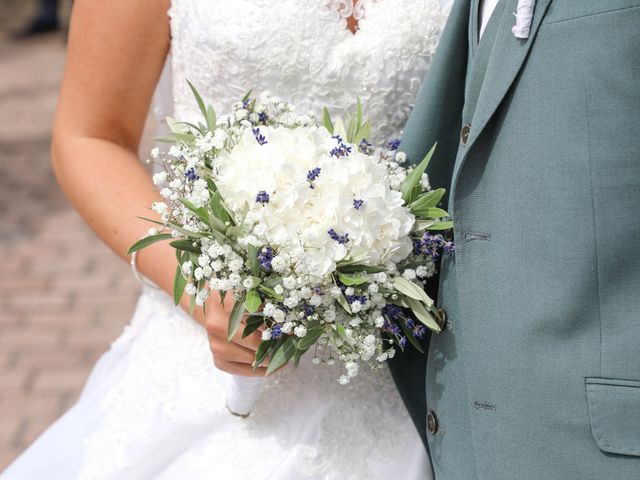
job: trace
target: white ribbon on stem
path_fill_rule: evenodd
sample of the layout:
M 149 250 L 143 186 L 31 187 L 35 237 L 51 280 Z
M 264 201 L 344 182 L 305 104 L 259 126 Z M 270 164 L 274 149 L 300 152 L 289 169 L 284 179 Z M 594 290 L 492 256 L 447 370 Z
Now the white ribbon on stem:
M 227 409 L 233 414 L 242 417 L 248 417 L 256 403 L 259 394 L 260 388 L 264 380 L 262 377 L 251 377 L 232 375 L 229 380 L 227 388 L 226 403 Z
M 536 0 L 519 0 L 516 13 L 514 14 L 516 18 L 516 23 L 511 30 L 516 38 L 527 39 L 529 36 L 531 26 L 534 12 Z

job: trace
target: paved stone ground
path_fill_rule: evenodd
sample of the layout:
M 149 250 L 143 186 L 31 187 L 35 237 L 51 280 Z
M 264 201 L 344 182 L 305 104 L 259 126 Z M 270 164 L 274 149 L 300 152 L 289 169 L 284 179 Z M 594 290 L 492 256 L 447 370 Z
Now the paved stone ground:
M 18 43 L 8 40 L 2 30 L 18 23 L 15 16 L 2 18 L 8 4 L 21 11 L 17 1 L 0 0 L 0 63 L 0 472 L 48 426 L 75 402 L 94 362 L 118 335 L 131 314 L 139 289 L 126 264 L 115 257 L 83 223 L 61 193 L 52 174 L 49 157 L 50 127 L 61 77 L 65 51 L 62 35 L 57 34 Z

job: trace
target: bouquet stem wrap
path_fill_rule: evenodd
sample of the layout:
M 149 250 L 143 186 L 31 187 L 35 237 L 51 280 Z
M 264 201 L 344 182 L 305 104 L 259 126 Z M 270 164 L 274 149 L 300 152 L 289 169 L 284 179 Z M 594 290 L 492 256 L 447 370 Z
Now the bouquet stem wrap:
M 227 390 L 226 405 L 229 411 L 235 415 L 245 417 L 249 416 L 256 402 L 264 379 L 260 377 L 248 377 L 236 375 L 231 375 Z

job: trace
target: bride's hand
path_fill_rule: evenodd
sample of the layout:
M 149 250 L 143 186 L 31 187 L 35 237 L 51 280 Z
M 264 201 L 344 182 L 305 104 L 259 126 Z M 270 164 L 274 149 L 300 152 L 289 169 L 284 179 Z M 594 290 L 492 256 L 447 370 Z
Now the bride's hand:
M 227 336 L 229 316 L 234 302 L 226 301 L 224 306 L 220 305 L 216 295 L 212 295 L 211 302 L 207 302 L 207 307 L 204 322 L 209 338 L 209 343 L 215 364 L 218 369 L 237 375 L 259 377 L 265 376 L 267 368 L 263 367 L 254 370 L 252 364 L 254 360 L 256 351 L 261 341 L 261 332 L 257 331 L 243 339 L 242 335 L 244 328 L 244 322 L 240 327 L 233 339 L 229 343 Z

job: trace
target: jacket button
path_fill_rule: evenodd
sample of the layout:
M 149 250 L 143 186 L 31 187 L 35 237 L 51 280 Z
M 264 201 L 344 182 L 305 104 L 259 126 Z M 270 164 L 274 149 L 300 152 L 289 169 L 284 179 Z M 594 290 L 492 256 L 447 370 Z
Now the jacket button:
M 446 328 L 448 324 L 448 317 L 446 313 L 443 309 L 438 309 L 436 313 L 436 321 L 441 330 L 444 331 Z
M 437 433 L 438 429 L 438 424 L 437 419 L 433 411 L 429 411 L 427 415 L 427 431 L 431 434 L 433 435 Z
M 466 146 L 470 132 L 471 126 L 470 124 L 465 124 L 462 128 L 460 136 L 462 145 Z

